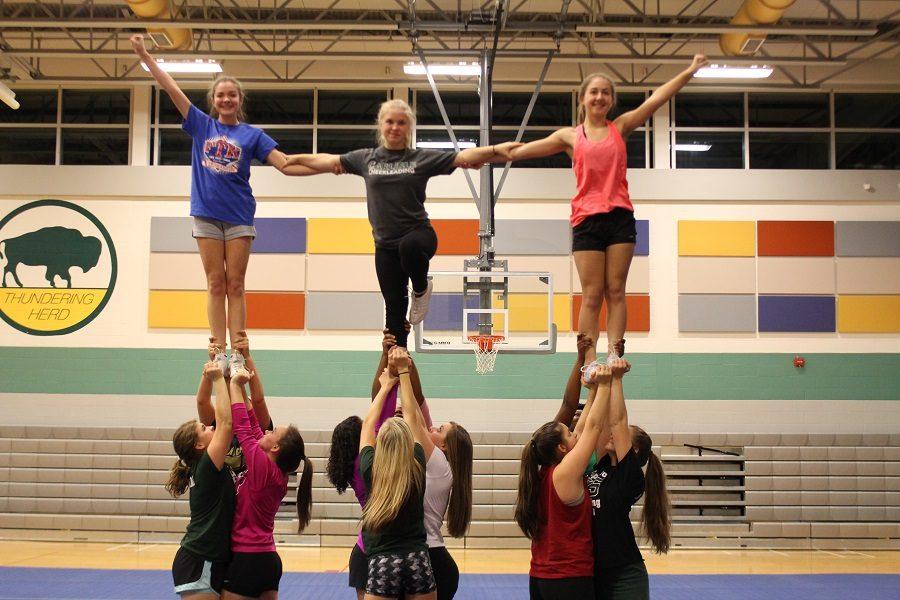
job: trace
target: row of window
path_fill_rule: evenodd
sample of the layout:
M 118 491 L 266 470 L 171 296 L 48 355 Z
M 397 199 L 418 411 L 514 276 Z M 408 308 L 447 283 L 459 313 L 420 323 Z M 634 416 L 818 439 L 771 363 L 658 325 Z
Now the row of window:
M 673 100 L 673 126 L 669 136 L 675 168 L 900 169 L 900 94 L 802 93 L 749 92 L 745 93 L 682 93 Z M 61 90 L 21 90 L 17 96 L 23 107 L 18 111 L 0 110 L 0 164 L 128 164 L 131 98 L 129 90 Z M 374 144 L 373 124 L 380 104 L 388 97 L 388 91 L 302 90 L 249 90 L 246 106 L 248 122 L 261 125 L 289 152 L 340 152 Z M 166 94 L 155 90 L 151 110 L 151 153 L 153 164 L 178 165 L 190 162 L 190 139 L 180 131 L 181 118 Z M 540 139 L 556 128 L 573 124 L 576 102 L 575 93 L 542 93 L 532 113 L 522 140 Z M 441 95 L 459 141 L 478 142 L 479 100 L 476 93 L 453 91 Z M 493 101 L 493 134 L 496 142 L 513 139 L 531 98 L 529 93 L 496 92 Z M 449 141 L 436 101 L 428 90 L 409 94 L 418 120 L 417 141 Z M 652 166 L 652 133 L 649 127 L 638 130 L 628 138 L 628 163 L 633 169 Z M 564 154 L 515 164 L 521 167 L 566 168 L 572 163 Z M 642 92 L 622 92 L 614 116 L 638 106 L 647 95 Z M 186 92 L 198 107 L 206 106 L 205 90 Z

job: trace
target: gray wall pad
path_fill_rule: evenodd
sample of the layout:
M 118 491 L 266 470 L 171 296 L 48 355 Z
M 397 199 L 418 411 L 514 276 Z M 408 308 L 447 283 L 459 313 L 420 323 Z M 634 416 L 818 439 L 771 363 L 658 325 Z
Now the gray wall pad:
M 185 252 L 198 253 L 196 241 L 192 238 L 192 219 L 188 217 L 151 217 L 151 252 Z
M 384 326 L 385 307 L 380 293 L 311 292 L 307 295 L 306 304 L 306 329 L 351 330 L 381 330 Z
M 835 252 L 837 256 L 866 256 L 870 257 L 887 256 L 900 256 L 900 221 L 840 221 L 835 223 Z
M 517 220 L 500 220 L 496 221 L 495 251 L 497 255 L 568 255 L 571 251 L 571 228 L 568 221 L 562 220 Z
M 683 332 L 756 332 L 756 297 L 752 295 L 679 295 L 679 330 Z

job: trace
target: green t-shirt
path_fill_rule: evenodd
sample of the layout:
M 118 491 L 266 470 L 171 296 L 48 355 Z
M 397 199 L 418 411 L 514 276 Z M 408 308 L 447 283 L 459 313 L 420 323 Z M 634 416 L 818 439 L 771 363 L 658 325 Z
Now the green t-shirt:
M 363 529 L 362 534 L 367 556 L 370 557 L 382 554 L 409 553 L 428 549 L 424 521 L 424 477 L 421 491 L 412 490 L 398 513 L 397 517 L 378 532 L 373 532 Z M 375 448 L 367 446 L 360 451 L 360 472 L 368 492 L 372 487 L 372 471 L 375 455 Z M 426 463 L 424 450 L 420 444 L 414 443 L 414 457 L 424 471 Z
M 202 456 L 191 469 L 191 482 L 189 490 L 189 501 L 191 517 L 180 546 L 205 559 L 215 562 L 230 560 L 230 538 L 235 505 L 235 485 L 230 469 L 226 466 L 218 470 L 205 451 Z

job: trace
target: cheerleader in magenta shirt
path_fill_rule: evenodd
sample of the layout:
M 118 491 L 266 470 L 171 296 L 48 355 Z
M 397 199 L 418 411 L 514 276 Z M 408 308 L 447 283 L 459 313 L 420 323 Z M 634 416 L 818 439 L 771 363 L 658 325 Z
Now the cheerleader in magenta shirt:
M 547 137 L 512 150 L 513 161 L 541 157 L 565 152 L 572 158 L 577 184 L 570 220 L 573 230 L 572 250 L 583 291 L 583 297 L 577 331 L 598 341 L 602 302 L 606 300 L 608 313 L 607 324 L 608 346 L 604 360 L 610 361 L 624 354 L 624 335 L 627 320 L 625 296 L 627 275 L 633 255 L 636 236 L 634 210 L 630 200 L 626 176 L 627 156 L 625 138 L 679 91 L 706 62 L 705 55 L 696 55 L 690 67 L 659 88 L 636 109 L 622 114 L 613 121 L 606 119 L 616 102 L 615 85 L 610 77 L 601 73 L 589 74 L 582 83 L 579 91 L 578 126 L 560 129 Z M 585 378 L 589 381 L 596 369 L 597 349 L 591 347 L 586 357 Z
M 244 369 L 238 369 L 231 378 L 231 390 L 233 431 L 240 444 L 247 468 L 238 478 L 236 485 L 236 503 L 231 537 L 232 559 L 224 587 L 226 599 L 261 598 L 268 600 L 277 600 L 282 564 L 274 543 L 274 520 L 287 491 L 289 475 L 298 469 L 301 461 L 305 464 L 298 485 L 296 507 L 300 533 L 310 521 L 313 468 L 310 460 L 306 457 L 303 438 L 294 425 L 277 427 L 272 431 L 263 434 L 251 405 L 244 392 L 243 384 L 249 381 L 251 374 Z

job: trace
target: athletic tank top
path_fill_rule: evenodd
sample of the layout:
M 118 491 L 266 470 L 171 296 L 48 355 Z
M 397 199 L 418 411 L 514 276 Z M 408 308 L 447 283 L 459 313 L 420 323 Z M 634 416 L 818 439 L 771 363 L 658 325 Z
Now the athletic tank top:
M 594 142 L 586 137 L 583 123 L 576 128 L 576 137 L 573 153 L 573 168 L 576 178 L 577 190 L 572 202 L 572 213 L 570 219 L 573 228 L 590 215 L 607 213 L 618 207 L 633 211 L 633 206 L 630 200 L 626 176 L 627 162 L 627 153 L 624 140 L 612 121 L 607 120 L 608 134 L 604 141 Z
M 540 533 L 532 542 L 532 554 L 530 576 L 547 579 L 557 579 L 575 577 L 589 577 L 593 575 L 593 548 L 591 530 L 591 503 L 586 484 L 583 479 L 584 493 L 582 501 L 574 506 L 568 506 L 559 498 L 552 481 L 553 467 L 542 469 L 540 476 L 539 509 Z

